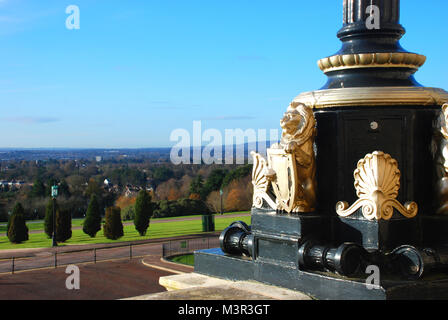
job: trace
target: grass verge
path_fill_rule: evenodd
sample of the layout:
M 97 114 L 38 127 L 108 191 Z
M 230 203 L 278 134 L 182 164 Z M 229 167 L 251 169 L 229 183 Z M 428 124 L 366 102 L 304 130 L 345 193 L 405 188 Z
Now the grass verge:
M 169 260 L 173 262 L 191 266 L 194 266 L 194 254 L 185 254 L 187 255 L 183 255 L 175 256 L 169 259 Z
M 197 234 L 202 232 L 202 220 L 188 220 L 186 221 L 174 221 L 165 223 L 151 224 L 147 232 L 147 236 L 140 236 L 133 225 L 124 226 L 124 236 L 118 240 L 110 240 L 104 237 L 102 230 L 98 232 L 96 238 L 91 238 L 87 235 L 83 233 L 82 229 L 72 231 L 72 238 L 59 245 L 80 245 L 87 244 L 110 243 L 116 243 L 120 242 L 142 240 L 181 236 L 186 235 Z M 29 240 L 20 244 L 11 244 L 6 236 L 0 237 L 0 250 L 51 247 L 52 241 L 43 233 L 29 234 Z M 251 216 L 242 216 L 240 217 L 232 217 L 215 219 L 215 230 L 219 231 L 223 230 L 233 222 L 239 220 L 250 224 Z

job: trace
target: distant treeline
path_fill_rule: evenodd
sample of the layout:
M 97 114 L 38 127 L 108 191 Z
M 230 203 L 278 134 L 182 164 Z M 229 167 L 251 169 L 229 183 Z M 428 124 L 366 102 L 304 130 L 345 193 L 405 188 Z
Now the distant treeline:
M 25 181 L 23 185 L 10 187 L 5 185 L 0 185 L 0 221 L 6 221 L 14 206 L 18 201 L 22 204 L 26 220 L 43 219 L 51 188 L 56 183 L 59 187 L 58 202 L 62 209 L 68 211 L 74 219 L 85 217 L 89 200 L 94 193 L 97 197 L 102 209 L 116 205 L 120 207 L 123 215 L 132 214 L 126 210 L 128 205 L 123 199 L 134 199 L 140 190 L 150 191 L 154 207 L 154 217 L 177 216 L 215 212 L 220 212 L 221 197 L 224 205 L 224 210 L 232 208 L 243 210 L 250 208 L 251 184 L 247 178 L 251 173 L 252 165 L 176 165 L 169 163 L 155 163 L 150 159 L 123 159 L 118 162 L 114 161 L 100 161 L 92 160 L 86 161 L 64 160 L 32 161 L 0 161 L 0 181 Z

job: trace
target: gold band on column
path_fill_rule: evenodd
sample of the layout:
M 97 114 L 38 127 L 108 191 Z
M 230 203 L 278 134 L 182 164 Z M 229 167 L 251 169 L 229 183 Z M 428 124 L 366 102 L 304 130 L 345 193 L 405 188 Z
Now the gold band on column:
M 338 55 L 324 58 L 319 60 L 318 63 L 319 68 L 325 73 L 341 70 L 364 68 L 405 68 L 418 69 L 426 62 L 426 56 L 417 54 L 405 52 L 395 52 L 391 53 L 362 53 Z
M 302 103 L 314 109 L 340 107 L 388 106 L 441 106 L 448 101 L 448 92 L 442 89 L 425 87 L 356 87 L 354 88 L 344 88 L 320 90 L 302 93 L 295 98 L 293 102 Z

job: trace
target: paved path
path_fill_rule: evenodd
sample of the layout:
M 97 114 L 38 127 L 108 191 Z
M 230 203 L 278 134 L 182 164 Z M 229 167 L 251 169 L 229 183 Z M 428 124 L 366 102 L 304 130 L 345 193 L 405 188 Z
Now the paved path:
M 54 269 L 42 270 L 27 272 L 11 275 L 0 275 L 0 300 L 107 300 L 127 298 L 150 293 L 164 292 L 166 289 L 158 284 L 160 276 L 172 275 L 173 273 L 159 269 L 151 268 L 142 264 L 141 259 L 134 259 L 134 260 L 103 262 L 95 264 L 80 265 L 80 290 L 68 290 L 65 285 L 66 280 L 69 275 L 65 273 L 65 267 Z
M 0 300 L 102 300 L 121 299 L 154 293 L 165 292 L 165 288 L 159 285 L 159 278 L 170 275 L 193 272 L 193 267 L 172 263 L 161 259 L 162 249 L 162 243 L 148 243 L 133 248 L 133 258 L 129 259 L 128 248 L 111 248 L 97 251 L 99 259 L 114 259 L 95 263 L 82 261 L 91 261 L 91 257 L 88 252 L 69 252 L 57 256 L 60 263 L 77 265 L 80 270 L 80 290 L 68 290 L 65 286 L 65 281 L 69 275 L 65 273 L 66 266 L 61 266 L 35 270 L 27 270 L 17 271 L 13 274 L 9 273 L 0 274 Z M 22 267 L 36 267 L 38 263 L 47 260 L 52 261 L 53 257 L 51 252 L 42 251 L 35 256 L 15 261 L 22 264 Z M 127 257 L 119 260 L 115 259 L 120 254 Z M 0 267 L 3 262 L 7 268 L 7 261 L 0 261 Z M 171 238 L 175 240 L 184 239 L 185 237 Z M 135 255 L 141 255 L 138 259 Z
M 156 255 L 151 255 L 142 258 L 142 262 L 145 266 L 177 274 L 190 273 L 194 271 L 194 267 L 193 266 L 183 265 L 178 263 L 170 262 Z
M 174 237 L 170 238 L 149 240 L 138 242 L 134 242 L 131 247 L 128 243 L 117 248 L 117 244 L 104 244 L 49 248 L 36 250 L 29 249 L 28 251 L 3 253 L 0 259 L 0 274 L 5 273 L 19 272 L 32 269 L 45 268 L 52 268 L 58 266 L 116 259 L 130 259 L 138 257 L 151 256 L 155 256 L 159 258 L 162 256 L 162 244 L 170 241 L 174 244 L 178 244 L 180 240 L 188 240 L 190 250 L 195 250 L 200 248 L 215 247 L 219 247 L 218 233 L 212 233 L 210 234 L 202 234 L 191 236 Z M 22 256 L 17 258 L 20 252 Z
M 48 299 L 53 300 L 76 299 L 118 299 L 165 291 L 158 283 L 159 277 L 169 275 L 194 271 L 192 267 L 175 264 L 161 260 L 163 244 L 172 240 L 174 244 L 181 240 L 189 240 L 189 249 L 202 248 L 219 245 L 218 237 L 220 232 L 193 235 L 136 241 L 124 243 L 122 247 L 117 247 L 118 243 L 64 246 L 53 248 L 0 250 L 0 299 Z M 65 280 L 68 276 L 65 272 L 65 267 L 70 264 L 76 264 L 81 269 L 81 290 L 72 291 L 65 288 Z M 185 220 L 196 220 L 192 217 L 178 218 Z M 237 217 L 242 215 L 226 215 L 225 217 Z

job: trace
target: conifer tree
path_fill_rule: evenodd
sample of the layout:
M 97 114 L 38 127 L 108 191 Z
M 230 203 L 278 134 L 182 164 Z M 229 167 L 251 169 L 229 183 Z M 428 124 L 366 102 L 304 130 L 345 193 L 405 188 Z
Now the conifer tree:
M 151 201 L 151 196 L 145 190 L 141 190 L 138 195 L 136 200 L 135 207 L 135 211 L 134 224 L 137 231 L 139 232 L 140 236 L 144 236 L 149 226 L 151 216 L 152 218 L 153 209 Z
M 38 198 L 41 197 L 45 197 L 46 191 L 45 186 L 41 179 L 39 178 L 38 178 L 34 181 L 33 186 L 31 192 L 31 196 L 34 197 Z
M 71 238 L 72 236 L 72 224 L 71 215 L 69 211 L 67 210 L 63 210 L 59 209 L 56 215 L 56 241 L 59 242 L 64 242 Z
M 97 196 L 94 193 L 91 197 L 88 207 L 85 219 L 83 225 L 83 232 L 87 234 L 92 238 L 96 236 L 97 232 L 101 230 L 101 210 L 99 205 Z
M 59 209 L 59 207 L 57 201 L 50 198 L 47 204 L 46 209 L 44 221 L 44 230 L 48 238 L 52 238 L 53 232 L 53 207 L 55 204 L 55 208 L 54 210 L 56 213 L 56 217 L 57 217 Z
M 120 238 L 124 235 L 123 228 L 123 226 L 121 218 L 121 209 L 118 207 L 110 207 L 106 209 L 105 222 L 103 229 L 104 235 L 107 238 L 112 240 L 116 240 Z
M 11 243 L 20 243 L 29 240 L 27 225 L 26 227 L 25 216 L 23 206 L 19 203 L 17 203 L 14 208 L 8 223 L 8 229 L 7 236 Z

